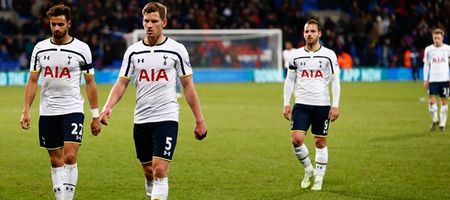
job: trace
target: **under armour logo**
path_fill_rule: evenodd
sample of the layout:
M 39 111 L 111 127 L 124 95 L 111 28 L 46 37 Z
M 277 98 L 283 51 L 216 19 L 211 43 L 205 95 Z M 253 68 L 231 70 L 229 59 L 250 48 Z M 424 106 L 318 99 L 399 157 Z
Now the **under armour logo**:
M 167 156 L 171 156 L 171 152 L 169 151 L 164 151 L 164 156 L 169 155 Z
M 165 60 L 169 57 L 165 55 L 163 56 L 164 60 L 164 63 L 162 64 L 167 65 L 167 61 Z
M 299 65 L 301 66 L 305 66 L 306 64 L 306 62 L 300 62 Z
M 140 59 L 137 59 L 137 63 L 141 63 L 140 62 L 144 63 L 144 58 Z
M 81 140 L 81 136 L 78 136 L 77 134 L 76 139 L 77 140 Z
M 50 56 L 45 56 L 44 54 L 43 59 L 45 60 L 49 60 L 50 58 Z
M 67 65 L 68 63 L 70 66 L 71 60 L 70 59 L 72 58 L 69 54 L 68 56 L 68 60 L 69 58 Z

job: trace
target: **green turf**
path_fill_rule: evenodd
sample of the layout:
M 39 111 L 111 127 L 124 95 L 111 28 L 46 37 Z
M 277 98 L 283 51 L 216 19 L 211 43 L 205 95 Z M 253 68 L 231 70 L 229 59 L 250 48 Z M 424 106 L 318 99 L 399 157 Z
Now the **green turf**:
M 300 189 L 300 180 L 304 172 L 292 152 L 290 143 L 289 124 L 282 116 L 282 84 L 196 84 L 209 130 L 208 136 L 202 143 L 195 140 L 193 134 L 194 119 L 184 99 L 180 99 L 181 107 L 179 140 L 170 172 L 170 199 L 450 199 L 450 130 L 443 133 L 427 131 L 430 121 L 425 103 L 418 100 L 426 94 L 420 83 L 342 83 L 341 115 L 338 121 L 331 124 L 330 135 L 328 139 L 329 153 L 328 167 L 322 191 L 316 192 Z M 79 157 L 79 179 L 76 195 L 76 199 L 145 199 L 143 173 L 135 156 L 132 138 L 132 117 L 134 105 L 134 86 L 130 86 L 122 101 L 114 108 L 110 126 L 103 128 L 101 135 L 93 138 L 86 129 Z M 0 199 L 52 199 L 49 158 L 45 150 L 38 147 L 37 130 L 39 97 L 37 97 L 32 108 L 32 128 L 28 131 L 21 130 L 19 124 L 23 100 L 23 87 L 0 87 L 0 153 Z M 101 104 L 103 105 L 111 86 L 99 86 Z M 311 134 L 307 136 L 307 144 L 314 160 L 314 151 Z M 85 122 L 85 127 L 91 122 Z

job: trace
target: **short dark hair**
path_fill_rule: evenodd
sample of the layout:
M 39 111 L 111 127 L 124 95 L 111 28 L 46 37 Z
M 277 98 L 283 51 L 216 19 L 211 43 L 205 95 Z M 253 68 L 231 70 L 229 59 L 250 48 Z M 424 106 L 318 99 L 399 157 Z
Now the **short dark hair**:
M 142 15 L 145 15 L 147 13 L 158 12 L 160 16 L 160 18 L 164 20 L 166 18 L 167 12 L 167 7 L 164 5 L 158 2 L 151 2 L 147 4 L 146 4 L 142 10 Z
M 305 24 L 306 25 L 312 24 L 316 24 L 318 28 L 318 31 L 322 31 L 322 29 L 321 25 L 319 21 L 313 18 L 312 18 L 308 20 L 307 21 Z
M 54 17 L 64 15 L 67 21 L 71 20 L 71 8 L 63 4 L 57 4 L 53 6 L 47 11 L 47 17 Z
M 444 29 L 440 27 L 435 27 L 434 29 L 433 27 L 432 33 L 435 34 L 439 34 L 444 35 Z

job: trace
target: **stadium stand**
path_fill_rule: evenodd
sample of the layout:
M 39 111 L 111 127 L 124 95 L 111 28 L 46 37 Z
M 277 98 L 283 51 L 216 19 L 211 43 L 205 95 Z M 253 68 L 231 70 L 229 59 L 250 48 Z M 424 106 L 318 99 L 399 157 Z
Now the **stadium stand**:
M 301 32 L 304 23 L 308 18 L 313 17 L 319 18 L 325 30 L 322 37 L 322 42 L 327 46 L 337 51 L 350 54 L 355 67 L 371 66 L 388 67 L 397 67 L 404 66 L 404 54 L 412 48 L 417 49 L 421 57 L 425 47 L 432 42 L 429 28 L 436 26 L 442 26 L 449 32 L 450 1 L 428 0 L 397 1 L 389 0 L 279 0 L 220 1 L 216 0 L 177 0 L 175 1 L 159 1 L 166 4 L 170 10 L 168 18 L 168 29 L 246 29 L 281 28 L 283 32 L 283 40 L 292 41 L 298 48 L 303 44 Z M 126 47 L 122 34 L 141 28 L 141 8 L 148 1 L 140 0 L 75 0 L 71 2 L 73 9 L 73 26 L 71 30 L 72 35 L 88 43 L 92 49 L 94 63 L 97 68 L 117 68 Z M 31 52 L 36 41 L 48 37 L 49 33 L 48 22 L 44 12 L 52 5 L 63 1 L 37 0 L 0 0 L 0 70 L 11 70 L 26 69 Z M 448 43 L 449 38 L 447 33 L 444 42 Z

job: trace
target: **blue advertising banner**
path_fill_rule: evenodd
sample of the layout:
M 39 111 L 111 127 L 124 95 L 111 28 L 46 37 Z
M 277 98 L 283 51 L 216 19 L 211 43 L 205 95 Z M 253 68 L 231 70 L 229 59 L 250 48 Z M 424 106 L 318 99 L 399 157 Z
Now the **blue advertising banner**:
M 248 82 L 256 82 L 260 83 L 269 82 L 283 82 L 282 72 L 280 70 L 268 69 L 195 69 L 194 74 L 194 81 L 197 83 L 225 83 Z M 341 70 L 340 78 L 342 82 L 368 82 L 391 81 L 408 81 L 412 80 L 412 74 L 411 69 L 403 68 L 357 68 L 351 69 Z M 12 72 L 0 72 L 0 86 L 15 85 L 25 85 L 27 81 L 29 72 L 21 71 L 16 71 Z M 119 70 L 111 70 L 95 71 L 95 77 L 97 84 L 114 84 L 116 81 L 118 76 Z M 419 71 L 420 77 L 422 77 L 422 70 Z

